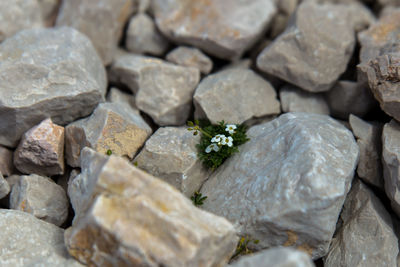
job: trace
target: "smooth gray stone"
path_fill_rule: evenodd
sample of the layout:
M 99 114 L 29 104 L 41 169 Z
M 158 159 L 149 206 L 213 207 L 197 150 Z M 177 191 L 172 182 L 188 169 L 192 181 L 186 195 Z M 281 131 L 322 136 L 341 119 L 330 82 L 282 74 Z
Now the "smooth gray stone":
M 178 65 L 189 67 L 193 67 L 199 69 L 201 73 L 206 75 L 210 73 L 213 67 L 213 63 L 211 59 L 200 50 L 196 48 L 183 46 L 179 46 L 167 54 L 166 57 L 167 60 Z

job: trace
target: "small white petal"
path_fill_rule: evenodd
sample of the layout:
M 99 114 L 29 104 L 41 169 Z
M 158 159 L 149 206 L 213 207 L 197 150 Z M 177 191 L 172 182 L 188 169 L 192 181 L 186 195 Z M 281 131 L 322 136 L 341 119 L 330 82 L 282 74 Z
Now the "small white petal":
M 211 145 L 209 145 L 205 150 L 206 153 L 210 153 L 212 149 Z

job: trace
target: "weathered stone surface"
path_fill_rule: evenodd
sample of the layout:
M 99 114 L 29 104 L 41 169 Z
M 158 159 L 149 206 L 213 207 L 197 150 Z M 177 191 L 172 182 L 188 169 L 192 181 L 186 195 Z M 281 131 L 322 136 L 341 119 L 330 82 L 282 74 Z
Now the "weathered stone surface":
M 251 140 L 240 147 L 240 152 L 230 158 L 210 176 L 201 189 L 202 194 L 209 197 L 202 207 L 206 210 L 225 217 L 237 226 L 240 235 L 249 236 L 260 241 L 255 247 L 256 249 L 267 248 L 281 245 L 305 250 L 315 259 L 326 254 L 346 195 L 350 188 L 358 158 L 358 147 L 351 132 L 339 123 L 325 115 L 305 113 L 286 113 L 273 121 L 250 128 L 247 134 Z
M 82 34 L 70 28 L 62 27 L 63 28 L 26 30 L 22 31 L 0 44 L 0 100 L 0 115 L 2 119 L 0 125 L 0 144 L 8 146 L 16 146 L 22 134 L 46 118 L 51 117 L 54 123 L 62 125 L 73 121 L 80 117 L 89 115 L 99 102 L 103 101 L 106 90 L 106 78 L 104 68 L 90 41 Z
M 10 191 L 10 186 L 7 181 L 6 181 L 1 173 L 0 174 L 0 199 L 1 199 L 7 196 Z
M 15 267 L 34 266 L 49 266 L 72 267 L 83 266 L 68 255 L 64 242 L 64 230 L 52 224 L 43 221 L 36 218 L 30 214 L 23 212 L 14 210 L 0 209 L 0 249 L 1 253 L 0 262 L 0 266 L 11 266 Z
M 194 192 L 199 190 L 199 189 L 210 173 L 205 169 L 202 163 L 198 158 L 196 145 L 200 140 L 200 136 L 193 136 L 193 133 L 188 131 L 186 127 L 164 127 L 158 129 L 146 142 L 142 150 L 134 160 L 137 164 L 139 168 L 169 183 L 179 190 L 188 197 L 192 196 Z
M 193 67 L 199 69 L 201 73 L 205 74 L 209 74 L 213 67 L 213 63 L 209 57 L 205 55 L 202 51 L 196 48 L 190 47 L 180 46 L 168 53 L 166 57 L 167 60 L 178 65 L 189 67 Z
M 259 39 L 266 30 L 276 12 L 274 1 L 268 0 L 247 0 L 243 1 L 237 0 L 212 1 L 206 0 L 195 1 L 189 0 L 176 0 L 170 1 L 156 0 L 152 2 L 152 8 L 158 28 L 168 37 L 176 42 L 189 44 L 199 48 L 214 56 L 226 59 L 231 59 L 238 58 Z
M 226 220 L 196 208 L 192 204 L 190 200 L 185 197 L 174 188 L 166 183 L 136 168 L 123 159 L 112 155 L 108 158 L 85 147 L 82 153 L 82 173 L 72 181 L 71 185 L 76 187 L 76 196 L 81 197 L 81 205 L 77 207 L 72 200 L 77 216 L 74 220 L 73 226 L 66 231 L 65 236 L 67 246 L 69 253 L 87 265 L 142 266 L 223 266 L 234 252 L 237 240 L 233 226 Z
M 61 2 L 59 1 L 61 0 L 37 0 L 39 4 L 41 11 L 42 16 L 45 21 L 47 26 L 52 26 L 54 23 L 57 16 L 57 12 Z
M 13 174 L 15 171 L 14 172 L 13 155 L 13 151 L 2 146 L 0 146 L 0 173 L 1 173 L 5 176 L 9 176 Z
M 238 68 L 233 68 L 210 75 L 203 79 L 196 90 L 194 95 L 195 113 L 195 117 L 200 118 L 208 118 L 213 124 L 223 120 L 230 123 L 235 123 L 239 124 L 254 117 L 258 117 L 280 113 L 280 104 L 276 97 L 276 92 L 269 82 L 265 80 L 251 70 Z
M 69 203 L 65 191 L 50 178 L 40 176 L 33 174 L 29 176 L 20 176 L 18 182 L 12 186 L 10 198 L 10 208 L 23 211 L 31 214 L 38 218 L 58 226 L 62 225 L 67 218 L 68 212 L 68 207 Z
M 128 27 L 126 35 L 126 48 L 131 52 L 141 54 L 147 53 L 153 55 L 163 55 L 166 51 L 168 49 L 169 43 L 158 31 L 151 17 L 144 13 L 139 13 L 131 18 Z
M 368 187 L 363 184 L 357 179 L 353 184 L 352 188 L 346 199 L 341 216 L 343 221 L 343 225 L 333 240 L 331 246 L 330 250 L 324 262 L 324 267 L 332 267 L 341 266 L 346 267 L 361 266 L 365 267 L 386 266 L 397 266 L 397 256 L 399 251 L 398 244 L 398 240 L 394 231 L 390 215 L 380 201 Z
M 283 112 L 305 112 L 312 113 L 329 115 L 330 111 L 329 112 L 329 107 L 323 95 L 322 94 L 312 93 L 306 92 L 294 86 L 287 85 L 281 88 L 279 92 L 280 100 Z
M 87 35 L 93 44 L 105 65 L 110 64 L 122 33 L 123 27 L 133 10 L 133 0 L 70 0 L 68 1 L 63 1 L 57 19 L 56 26 L 69 26 L 74 28 Z
M 197 69 L 178 66 L 156 58 L 142 56 L 131 54 L 125 54 L 117 58 L 111 67 L 109 75 L 111 81 L 123 83 L 127 86 L 135 93 L 136 105 L 139 109 L 151 116 L 154 121 L 160 126 L 173 125 L 181 125 L 185 123 L 189 115 L 192 102 L 192 96 L 200 78 L 200 74 Z
M 140 113 L 136 106 L 135 102 L 135 98 L 133 94 L 129 94 L 118 89 L 119 88 L 112 87 L 109 92 L 107 96 L 107 102 L 115 103 L 124 106 L 124 108 L 128 109 L 130 113 L 134 113 L 138 115 L 140 115 Z
M 66 127 L 66 157 L 68 165 L 75 167 L 80 167 L 80 154 L 82 149 L 86 146 L 90 147 L 100 153 L 106 154 L 109 149 L 113 154 L 133 159 L 137 151 L 144 143 L 152 131 L 151 129 L 139 114 L 130 112 L 131 109 L 123 105 L 116 103 L 103 103 L 98 106 L 90 117 L 73 122 Z
M 34 173 L 40 175 L 46 176 L 59 175 L 64 173 L 65 166 L 64 159 L 64 128 L 55 124 L 50 119 L 46 119 L 25 133 L 22 138 L 17 148 L 14 153 L 14 165 L 19 171 L 26 174 L 30 174 Z

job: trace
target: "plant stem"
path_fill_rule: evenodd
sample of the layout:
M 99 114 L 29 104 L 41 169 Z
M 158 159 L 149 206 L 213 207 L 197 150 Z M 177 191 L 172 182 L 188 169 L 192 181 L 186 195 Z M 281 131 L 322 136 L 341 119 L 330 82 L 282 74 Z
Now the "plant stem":
M 203 130 L 202 128 L 198 127 L 198 130 L 206 136 L 210 138 L 213 138 L 210 134 Z

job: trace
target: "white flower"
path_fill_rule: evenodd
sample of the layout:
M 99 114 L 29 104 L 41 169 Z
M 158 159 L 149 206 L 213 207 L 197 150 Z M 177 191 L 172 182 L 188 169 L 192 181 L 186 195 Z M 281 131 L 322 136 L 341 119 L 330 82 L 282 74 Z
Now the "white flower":
M 223 140 L 225 137 L 225 135 L 217 134 L 219 135 L 214 136 L 211 140 L 211 142 L 220 144 L 221 140 Z
M 238 127 L 234 124 L 227 124 L 226 127 L 225 131 L 228 131 L 230 135 L 231 134 L 234 134 L 235 133 L 235 129 Z
M 229 145 L 227 146 L 232 147 L 233 145 L 233 138 L 229 136 L 230 137 L 226 137 L 222 139 L 221 144 L 224 145 Z
M 220 148 L 219 148 L 217 144 L 213 143 L 208 146 L 207 147 L 205 150 L 206 153 L 210 153 L 213 149 L 215 152 L 218 152 Z

